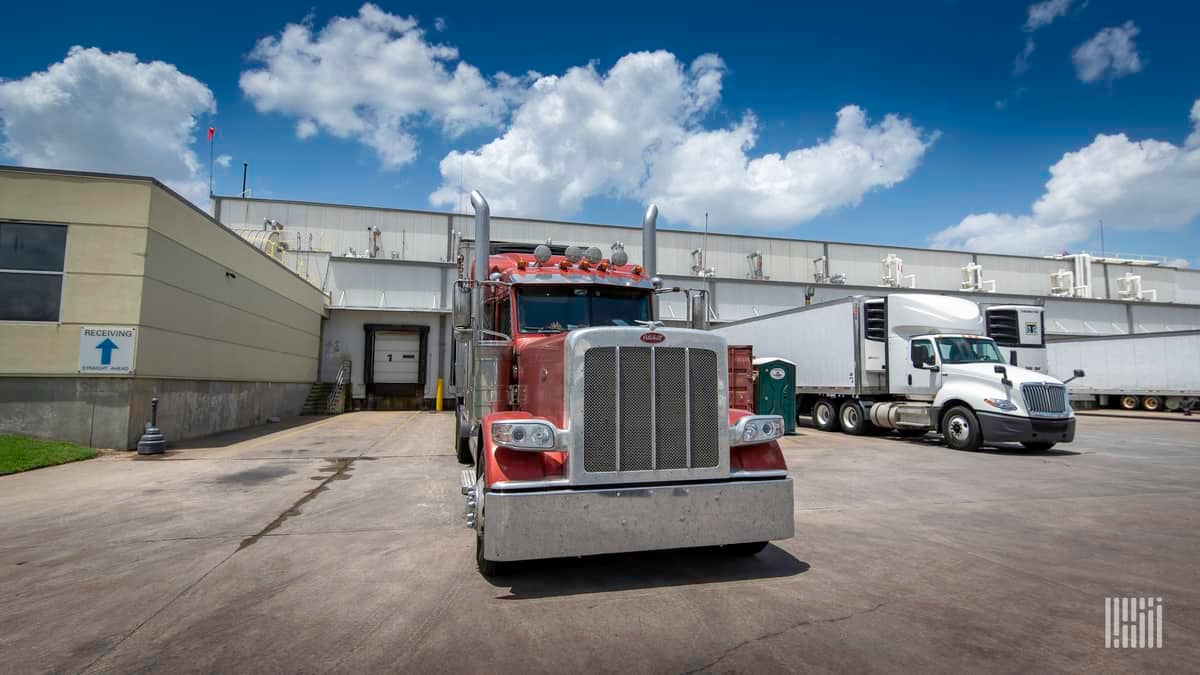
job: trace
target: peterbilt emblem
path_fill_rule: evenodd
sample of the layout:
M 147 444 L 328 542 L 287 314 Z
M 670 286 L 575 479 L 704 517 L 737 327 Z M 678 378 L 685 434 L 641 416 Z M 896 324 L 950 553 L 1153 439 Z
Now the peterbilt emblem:
M 643 342 L 654 344 L 664 342 L 667 336 L 657 332 L 648 332 L 641 335 L 640 338 Z

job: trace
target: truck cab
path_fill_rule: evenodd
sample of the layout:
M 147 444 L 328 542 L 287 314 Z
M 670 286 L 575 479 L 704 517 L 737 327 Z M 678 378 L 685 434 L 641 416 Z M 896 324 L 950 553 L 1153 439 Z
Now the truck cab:
M 1064 384 L 1048 374 L 1012 365 L 997 341 L 985 334 L 986 319 L 977 304 L 964 298 L 915 294 L 894 294 L 887 297 L 889 395 L 911 402 L 928 402 L 928 427 L 941 432 L 950 446 L 971 449 L 983 442 L 1020 442 L 1031 448 L 1048 448 L 1058 442 L 1073 441 L 1075 422 Z M 1001 309 L 1019 317 L 1027 317 L 1036 330 L 1037 342 L 1041 342 L 1041 315 L 1004 305 Z
M 456 451 L 460 461 L 475 464 L 461 476 L 468 525 L 475 530 L 479 571 L 490 575 L 510 561 L 670 548 L 720 546 L 733 553 L 754 554 L 771 541 L 793 535 L 792 482 L 776 439 L 784 434 L 783 418 L 728 407 L 727 341 L 710 331 L 662 327 L 653 320 L 654 298 L 663 285 L 645 265 L 630 264 L 623 250 L 605 258 L 599 248 L 491 245 L 487 200 L 473 192 L 476 223 L 470 275 L 464 267 L 456 284 L 454 322 L 462 397 L 456 413 Z M 643 224 L 651 250 L 657 209 L 650 208 Z

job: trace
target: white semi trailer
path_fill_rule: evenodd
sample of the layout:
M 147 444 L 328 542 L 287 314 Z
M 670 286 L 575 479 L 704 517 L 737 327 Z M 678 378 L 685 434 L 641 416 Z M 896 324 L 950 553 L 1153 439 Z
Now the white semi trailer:
M 1063 338 L 1050 343 L 1047 348 L 1051 373 L 1060 374 L 1084 367 L 1089 375 L 1080 385 L 1072 386 L 1070 394 L 1073 400 L 1087 401 L 1100 406 L 1114 405 L 1127 410 L 1142 409 L 1150 411 L 1190 409 L 1200 407 L 1200 330 L 1107 336 Z
M 894 429 L 903 435 L 920 436 L 930 431 L 941 432 L 949 446 L 968 451 L 984 443 L 1019 442 L 1031 449 L 1045 449 L 1074 439 L 1075 419 L 1064 383 L 1048 375 L 1009 365 L 998 344 L 985 333 L 984 317 L 976 302 L 958 297 L 918 294 L 891 294 L 879 297 L 857 296 L 721 325 L 714 328 L 732 344 L 753 344 L 755 356 L 784 358 L 797 363 L 797 415 L 808 413 L 817 429 L 863 435 L 874 428 Z

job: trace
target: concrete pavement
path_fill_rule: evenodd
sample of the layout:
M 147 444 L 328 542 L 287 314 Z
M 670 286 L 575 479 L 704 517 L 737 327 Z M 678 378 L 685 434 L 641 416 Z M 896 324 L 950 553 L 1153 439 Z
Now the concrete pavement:
M 796 481 L 797 536 L 748 559 L 732 560 L 711 552 L 673 551 L 529 563 L 514 575 L 489 581 L 474 572 L 473 533 L 462 525 L 449 414 L 365 412 L 217 437 L 153 459 L 121 455 L 0 478 L 0 672 L 378 672 L 632 671 L 636 672 L 867 671 L 1200 671 L 1200 536 L 1200 438 L 1187 426 L 1095 417 L 1080 419 L 1078 441 L 1041 454 L 1007 449 L 958 454 L 932 442 L 825 434 L 804 427 L 784 444 Z M 1166 630 L 1163 650 L 1104 650 L 1103 599 L 1120 595 L 1164 597 Z

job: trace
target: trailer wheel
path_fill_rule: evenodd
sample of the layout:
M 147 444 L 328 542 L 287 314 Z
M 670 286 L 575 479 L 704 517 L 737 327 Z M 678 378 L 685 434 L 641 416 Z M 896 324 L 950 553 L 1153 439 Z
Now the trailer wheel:
M 837 409 L 833 401 L 825 398 L 821 398 L 816 401 L 813 406 L 811 415 L 813 424 L 817 429 L 824 431 L 837 431 L 839 426 Z
M 953 406 L 943 417 L 941 428 L 946 442 L 952 449 L 971 451 L 978 449 L 982 441 L 982 437 L 977 417 L 971 410 L 963 406 Z
M 1162 398 L 1155 396 L 1146 396 L 1142 398 L 1142 408 L 1147 411 L 1154 412 L 1161 410 L 1162 406 Z
M 1126 410 L 1136 410 L 1139 406 L 1139 397 L 1132 395 L 1122 395 L 1119 400 L 1119 408 Z
M 839 412 L 839 421 L 842 429 L 845 433 L 853 435 L 863 435 L 867 433 L 872 425 L 866 418 L 862 405 L 857 400 L 849 399 L 842 403 Z
M 462 405 L 456 405 L 456 409 L 455 413 L 456 419 L 455 435 L 454 437 L 456 457 L 459 463 L 467 465 L 472 464 L 472 458 L 469 445 L 469 429 L 465 434 L 463 428 L 462 409 Z

